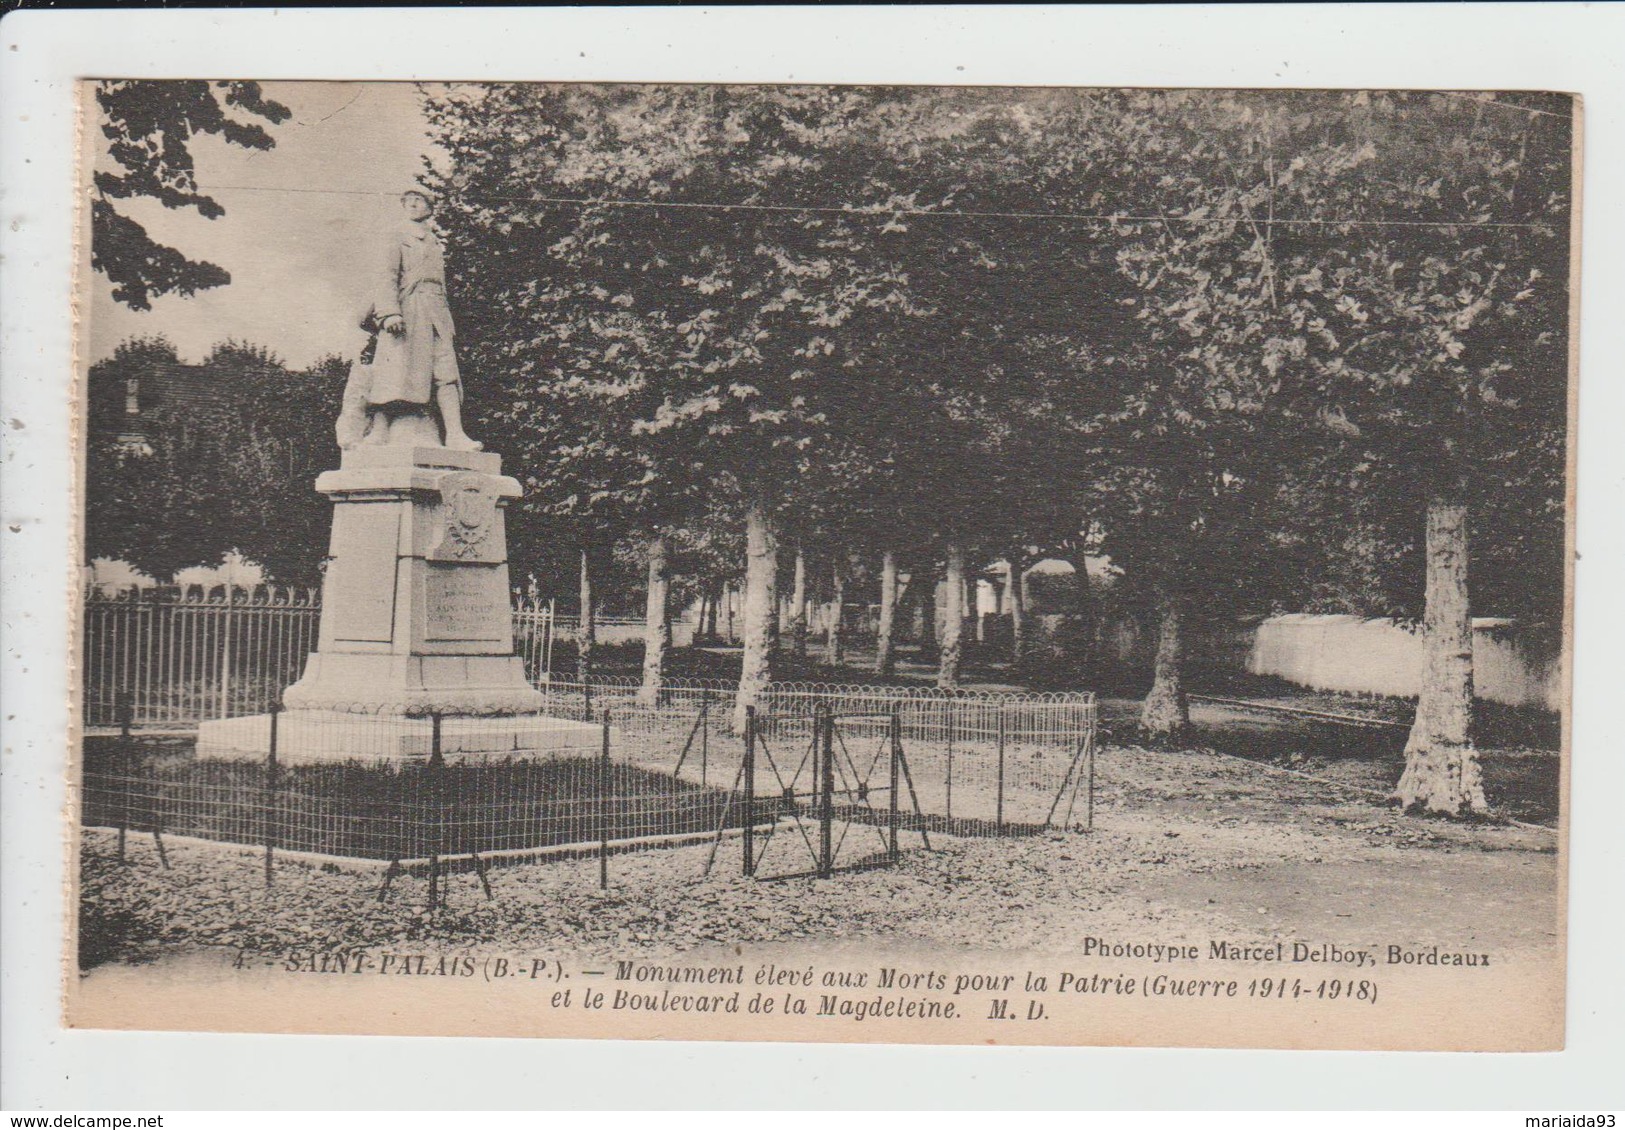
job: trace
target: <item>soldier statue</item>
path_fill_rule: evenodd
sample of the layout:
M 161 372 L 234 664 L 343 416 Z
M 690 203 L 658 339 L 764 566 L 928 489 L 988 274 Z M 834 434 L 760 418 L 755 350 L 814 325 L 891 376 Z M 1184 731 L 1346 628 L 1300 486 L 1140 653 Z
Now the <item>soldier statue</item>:
M 427 193 L 414 187 L 401 195 L 400 202 L 406 221 L 387 243 L 375 269 L 370 303 L 359 323 L 370 337 L 358 360 L 352 365 L 336 430 L 340 447 L 347 449 L 365 444 L 438 444 L 454 450 L 478 451 L 483 445 L 467 436 L 462 423 L 463 389 L 454 348 L 454 326 L 446 295 L 443 245 L 429 223 L 434 204 Z

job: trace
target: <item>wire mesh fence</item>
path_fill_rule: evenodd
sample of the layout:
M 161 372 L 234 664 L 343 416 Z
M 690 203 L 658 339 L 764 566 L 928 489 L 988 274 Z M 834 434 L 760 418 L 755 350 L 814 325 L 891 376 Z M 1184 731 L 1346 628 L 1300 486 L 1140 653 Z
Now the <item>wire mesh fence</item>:
M 916 794 L 924 813 L 960 835 L 1019 833 L 1069 820 L 1054 810 L 1055 798 L 1076 784 L 1072 779 L 1082 749 L 1092 755 L 1097 723 L 1095 696 L 1086 692 L 1016 694 L 803 682 L 770 683 L 755 705 L 759 738 L 771 748 L 805 746 L 811 741 L 816 713 L 824 708 L 837 718 L 836 738 L 850 764 L 872 759 L 888 739 L 890 720 L 896 714 Z M 703 713 L 701 761 L 715 774 L 735 771 L 743 754 L 743 741 L 717 743 L 710 736 L 719 732 L 732 737 L 734 685 L 721 681 L 671 681 L 652 693 L 634 678 L 607 678 L 586 683 L 556 681 L 542 688 L 550 713 L 583 718 L 598 710 L 611 709 L 628 740 L 656 749 L 671 742 L 670 731 Z
M 696 874 L 723 867 L 758 876 L 816 873 L 896 859 L 902 847 L 926 847 L 932 833 L 965 836 L 1020 835 L 1092 824 L 1095 710 L 1091 695 L 947 695 L 899 688 L 775 685 L 738 725 L 732 695 L 715 685 L 667 685 L 657 695 L 617 681 L 585 685 L 549 684 L 541 713 L 509 716 L 409 715 L 384 708 L 281 711 L 200 723 L 194 735 L 144 733 L 134 728 L 133 695 L 117 702 L 118 734 L 90 735 L 84 741 L 82 808 L 84 825 L 116 829 L 120 854 L 130 833 L 151 834 L 163 859 L 165 837 L 261 846 L 267 883 L 274 883 L 276 859 L 289 856 L 383 867 L 380 897 L 403 870 L 429 876 L 431 906 L 447 866 L 473 868 L 484 885 L 490 863 L 598 856 L 601 883 L 610 883 L 610 858 L 622 851 L 685 846 L 701 848 Z
M 752 809 L 765 800 L 773 819 L 760 838 L 752 826 L 743 833 L 742 871 L 759 878 L 813 874 L 826 879 L 839 867 L 857 868 L 896 861 L 901 851 L 900 836 L 905 828 L 918 833 L 920 846 L 929 849 L 930 840 L 904 752 L 900 711 L 882 716 L 836 715 L 828 704 L 817 704 L 811 715 L 763 716 L 747 707 L 743 759 L 733 787 L 742 791 Z M 861 745 L 856 759 L 842 731 L 843 724 L 882 722 L 885 728 L 871 756 Z M 905 804 L 904 780 L 909 786 Z

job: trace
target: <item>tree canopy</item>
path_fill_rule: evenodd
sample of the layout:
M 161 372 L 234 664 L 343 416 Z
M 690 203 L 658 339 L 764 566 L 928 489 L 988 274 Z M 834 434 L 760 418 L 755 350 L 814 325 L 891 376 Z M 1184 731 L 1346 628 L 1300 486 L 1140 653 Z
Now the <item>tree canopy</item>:
M 754 557 L 774 569 L 774 531 L 838 556 L 910 549 L 924 572 L 1034 553 L 1104 551 L 1164 621 L 1158 684 L 1177 669 L 1182 615 L 1312 607 L 1422 617 L 1424 522 L 1471 497 L 1459 552 L 1477 555 L 1480 606 L 1549 618 L 1560 610 L 1571 130 L 1567 100 L 1553 96 L 1428 93 L 508 86 L 453 90 L 428 99 L 437 138 L 452 158 L 440 189 L 459 282 L 479 297 L 470 351 L 494 382 L 492 430 L 535 475 L 535 504 L 597 528 L 690 527 L 749 513 Z M 1168 681 L 1166 719 L 1184 718 L 1182 691 Z
M 292 116 L 288 107 L 264 97 L 259 83 L 247 81 L 120 80 L 97 83 L 96 98 L 102 113 L 101 128 L 114 169 L 97 170 L 93 177 L 92 224 L 92 265 L 113 283 L 112 298 L 136 310 L 150 310 L 152 298 L 172 293 L 184 296 L 229 283 L 230 275 L 218 265 L 188 258 L 182 251 L 154 241 L 142 224 L 117 208 L 115 202 L 150 197 L 170 209 L 191 208 L 207 220 L 226 214 L 219 202 L 199 189 L 190 144 L 198 137 L 212 135 L 244 149 L 270 150 L 276 141 L 255 118 L 277 125 Z
M 208 397 L 166 398 L 160 366 L 181 367 L 173 347 L 163 340 L 136 339 L 90 369 L 91 421 L 86 468 L 87 560 L 103 557 L 122 560 L 162 581 L 184 568 L 217 564 L 231 550 L 261 565 L 276 583 L 311 586 L 319 583 L 332 507 L 311 488 L 315 475 L 330 468 L 335 447 L 331 419 L 348 366 L 332 357 L 304 371 L 291 370 L 265 348 L 238 342 L 220 342 L 195 369 L 194 381 L 210 390 Z M 141 406 L 139 444 L 123 429 L 127 381 L 134 378 Z
M 1120 593 L 1161 623 L 1147 730 L 1176 728 L 1186 715 L 1178 679 L 1186 620 L 1293 609 L 1383 613 L 1422 623 L 1430 645 L 1467 630 L 1469 556 L 1473 610 L 1555 621 L 1562 614 L 1573 107 L 1565 96 L 1460 92 L 1052 90 L 506 84 L 426 89 L 431 132 L 448 159 L 424 174 L 439 200 L 462 352 L 483 434 L 528 488 L 511 521 L 521 573 L 528 541 L 548 546 L 530 564 L 559 578 L 578 556 L 631 577 L 647 548 L 652 576 L 696 568 L 695 592 L 746 576 L 747 682 L 765 677 L 779 575 L 797 555 L 814 587 L 836 592 L 849 574 L 895 595 L 900 553 L 925 590 L 996 562 L 1106 554 L 1120 572 Z M 106 84 L 100 95 L 121 174 L 98 177 L 99 207 L 137 193 L 219 214 L 191 179 L 185 138 L 214 131 L 233 144 L 268 147 L 269 134 L 228 109 L 276 122 L 287 114 L 249 84 L 193 84 L 157 118 L 139 84 Z M 206 266 L 145 254 L 109 272 L 125 301 L 216 283 Z M 943 666 L 958 663 L 960 597 L 951 593 Z M 291 398 L 263 406 L 281 436 L 298 434 Z M 195 463 L 207 438 L 178 423 L 173 449 Z M 254 436 L 255 463 L 287 457 L 284 438 Z M 107 226 L 97 234 L 111 256 L 136 236 Z M 1468 744 L 1431 714 L 1437 744 Z M 235 354 L 217 360 L 233 370 L 261 363 Z M 1462 698 L 1459 669 L 1437 684 Z M 142 471 L 167 476 L 161 455 Z

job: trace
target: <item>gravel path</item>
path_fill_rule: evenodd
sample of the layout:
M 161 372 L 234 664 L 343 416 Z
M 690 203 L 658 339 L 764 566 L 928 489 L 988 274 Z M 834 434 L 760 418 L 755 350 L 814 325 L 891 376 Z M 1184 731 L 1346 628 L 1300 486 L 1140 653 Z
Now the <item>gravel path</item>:
M 1374 913 L 1408 926 L 1418 941 L 1472 937 L 1506 951 L 1555 945 L 1557 877 L 1556 835 L 1541 829 L 1410 819 L 1322 781 L 1274 772 L 1266 765 L 1208 753 L 1160 753 L 1116 746 L 1100 753 L 1095 830 L 1015 839 L 966 839 L 932 835 L 933 852 L 917 851 L 918 837 L 904 833 L 905 857 L 897 867 L 839 874 L 830 880 L 749 881 L 738 876 L 738 844 L 726 842 L 711 877 L 701 876 L 708 848 L 695 846 L 614 856 L 608 893 L 597 890 L 597 860 L 528 863 L 491 870 L 494 899 L 486 901 L 472 872 L 450 877 L 448 906 L 429 916 L 422 877 L 399 878 L 385 903 L 376 898 L 383 873 L 281 860 L 273 887 L 266 889 L 257 850 L 187 841 L 169 842 L 170 871 L 160 868 L 150 835 L 130 834 L 128 866 L 113 861 L 113 834 L 89 829 L 82 843 L 82 963 L 161 961 L 204 947 L 230 947 L 269 963 L 300 952 L 438 947 L 477 951 L 553 945 L 581 957 L 657 957 L 736 944 L 784 941 L 836 944 L 882 938 L 892 943 L 1072 953 L 1083 934 L 1195 941 L 1293 936 L 1330 940 L 1364 926 Z

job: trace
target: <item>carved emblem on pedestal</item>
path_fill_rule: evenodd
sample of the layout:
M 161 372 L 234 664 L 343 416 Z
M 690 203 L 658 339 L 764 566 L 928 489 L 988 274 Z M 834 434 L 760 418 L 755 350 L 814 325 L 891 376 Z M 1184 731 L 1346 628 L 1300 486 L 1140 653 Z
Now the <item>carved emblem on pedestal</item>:
M 430 560 L 449 561 L 493 561 L 501 559 L 501 547 L 495 535 L 498 485 L 490 476 L 472 472 L 456 472 L 445 476 L 440 483 L 444 529 L 443 538 L 430 554 Z

